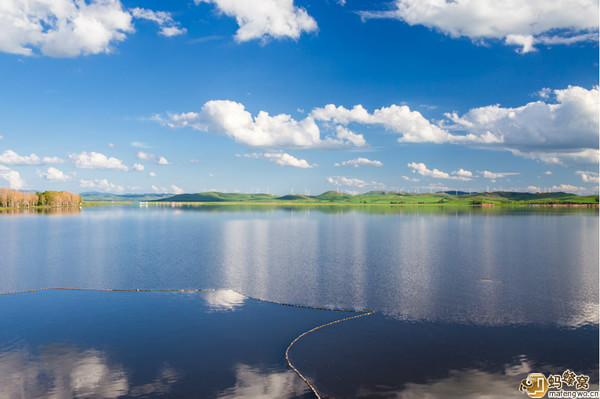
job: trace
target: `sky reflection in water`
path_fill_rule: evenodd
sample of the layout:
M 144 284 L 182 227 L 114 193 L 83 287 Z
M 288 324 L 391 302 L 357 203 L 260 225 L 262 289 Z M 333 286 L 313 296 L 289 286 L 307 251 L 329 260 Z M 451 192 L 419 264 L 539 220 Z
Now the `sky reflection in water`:
M 59 286 L 102 288 L 226 288 L 269 300 L 310 305 L 377 310 L 379 314 L 317 331 L 291 352 L 310 377 L 335 397 L 475 397 L 483 391 L 491 397 L 521 397 L 517 386 L 526 370 L 545 373 L 570 367 L 598 375 L 598 210 L 559 211 L 515 209 L 511 210 L 376 208 L 322 208 L 214 207 L 187 209 L 113 207 L 82 210 L 80 214 L 52 215 L 0 216 L 0 229 L 12 232 L 1 240 L 0 291 Z M 159 305 L 163 300 L 145 306 L 159 317 L 170 312 L 176 329 L 164 328 L 163 321 L 143 316 L 148 329 L 114 327 L 123 310 L 106 314 L 105 327 L 100 320 L 84 321 L 104 331 L 104 348 L 86 335 L 76 336 L 68 327 L 61 336 L 39 331 L 23 339 L 21 326 L 43 317 L 27 308 L 23 316 L 12 315 L 15 329 L 1 330 L 22 346 L 0 339 L 2 364 L 35 381 L 60 380 L 53 389 L 103 396 L 124 389 L 128 395 L 163 395 L 175 385 L 185 392 L 196 392 L 189 382 L 192 363 L 172 366 L 197 348 L 188 331 L 189 314 Z M 279 362 L 286 346 L 297 334 L 318 324 L 309 322 L 290 332 L 275 349 L 270 341 L 254 345 L 253 355 L 239 360 L 228 351 L 226 364 L 216 361 L 212 368 L 225 367 L 228 376 L 206 384 L 220 386 L 204 397 L 293 397 L 307 394 L 297 378 Z M 208 340 L 240 339 L 248 328 L 256 332 L 282 325 L 280 320 L 258 325 L 247 311 L 254 302 L 232 291 L 204 292 L 199 306 L 204 314 L 235 319 L 239 326 L 222 336 L 209 334 Z M 170 356 L 157 356 L 150 371 L 143 359 L 115 360 L 133 350 L 117 343 L 138 335 L 143 341 L 149 332 L 177 341 Z M 49 351 L 62 364 L 68 356 L 76 358 L 59 378 L 43 367 L 44 352 L 58 344 L 63 349 Z M 102 314 L 111 308 L 110 301 L 84 300 Z M 78 378 L 78 385 L 66 384 L 77 370 L 89 370 L 90 379 Z M 62 313 L 53 313 L 58 320 L 74 316 L 66 299 Z M 438 350 L 425 364 L 419 361 L 431 346 Z M 258 360 L 266 350 L 277 362 Z M 177 301 L 199 296 L 181 293 Z M 16 300 L 23 307 L 27 299 Z M 564 345 L 565 339 L 578 345 Z
M 4 321 L 0 333 L 0 398 L 40 397 L 61 398 L 83 397 L 92 398 L 142 397 L 291 398 L 310 397 L 308 388 L 287 365 L 284 358 L 285 347 L 302 331 L 339 318 L 343 313 L 285 307 L 246 299 L 240 301 L 239 294 L 230 291 L 189 293 L 103 292 L 50 291 L 1 296 L 0 318 Z

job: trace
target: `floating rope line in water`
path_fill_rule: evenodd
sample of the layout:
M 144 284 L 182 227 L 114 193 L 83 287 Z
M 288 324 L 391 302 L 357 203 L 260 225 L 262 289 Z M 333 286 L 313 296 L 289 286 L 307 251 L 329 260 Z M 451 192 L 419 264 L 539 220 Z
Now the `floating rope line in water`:
M 289 353 L 294 344 L 305 336 L 320 329 L 339 323 L 373 314 L 376 312 L 369 310 L 351 310 L 285 303 L 251 296 L 244 294 L 232 289 L 221 288 L 215 289 L 126 289 L 104 288 L 89 288 L 67 287 L 46 287 L 41 288 L 17 291 L 5 292 L 0 292 L 0 296 L 51 290 L 74 291 L 115 292 L 208 292 L 231 291 L 251 299 L 267 303 L 285 306 L 308 309 L 340 312 L 359 313 L 358 315 L 344 318 L 315 327 L 301 334 L 290 343 L 285 352 L 285 358 L 289 367 L 306 383 L 318 399 L 328 398 L 320 394 L 316 388 L 292 363 L 289 357 Z
M 373 311 L 352 311 L 355 312 L 360 312 L 361 314 L 345 318 L 335 321 L 324 324 L 316 327 L 303 333 L 293 340 L 287 348 L 285 353 L 285 357 L 288 364 L 291 369 L 306 383 L 316 396 L 319 399 L 326 398 L 317 391 L 316 387 L 311 384 L 300 372 L 291 362 L 289 358 L 289 352 L 293 345 L 302 338 L 307 335 L 315 331 L 328 326 L 350 320 L 370 315 L 376 312 Z

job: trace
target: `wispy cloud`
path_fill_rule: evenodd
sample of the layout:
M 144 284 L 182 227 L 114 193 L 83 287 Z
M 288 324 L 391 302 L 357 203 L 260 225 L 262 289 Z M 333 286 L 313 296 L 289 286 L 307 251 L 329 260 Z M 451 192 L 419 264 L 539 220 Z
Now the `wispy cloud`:
M 134 18 L 148 20 L 157 23 L 160 29 L 159 34 L 166 37 L 170 37 L 180 35 L 186 33 L 186 28 L 180 28 L 178 23 L 174 21 L 170 13 L 162 11 L 154 11 L 137 7 L 130 10 L 131 14 Z
M 345 166 L 358 167 L 369 166 L 382 167 L 383 165 L 384 164 L 380 161 L 376 160 L 370 160 L 366 158 L 359 157 L 359 158 L 352 159 L 347 161 L 344 161 L 340 163 L 336 163 L 333 165 L 337 167 L 341 166 Z
M 138 148 L 147 149 L 151 147 L 147 144 L 142 142 L 136 141 L 132 142 L 131 141 L 131 146 L 134 147 Z
M 81 179 L 79 182 L 80 186 L 83 188 L 108 192 L 115 192 L 120 193 L 124 191 L 124 187 L 120 185 L 113 184 L 106 179 L 97 179 L 89 180 Z
M 136 155 L 137 158 L 141 160 L 147 161 L 158 165 L 167 165 L 171 163 L 165 158 L 165 157 L 153 154 L 140 151 Z
M 208 36 L 200 37 L 189 40 L 190 41 L 186 42 L 190 44 L 203 43 L 211 41 L 221 40 L 225 38 L 225 36 L 215 35 L 210 35 Z
M 185 191 L 181 188 L 173 184 L 173 185 L 170 186 L 171 190 L 174 194 L 183 194 Z
M 343 176 L 334 176 L 332 177 L 328 177 L 327 180 L 331 185 L 338 186 L 349 187 L 366 188 L 383 189 L 387 186 L 383 183 L 372 181 L 367 181 L 356 178 L 350 178 Z
M 481 172 L 480 172 L 484 178 L 491 179 L 505 178 L 505 177 L 513 175 L 519 175 L 519 173 L 513 172 L 492 172 L 485 170 Z

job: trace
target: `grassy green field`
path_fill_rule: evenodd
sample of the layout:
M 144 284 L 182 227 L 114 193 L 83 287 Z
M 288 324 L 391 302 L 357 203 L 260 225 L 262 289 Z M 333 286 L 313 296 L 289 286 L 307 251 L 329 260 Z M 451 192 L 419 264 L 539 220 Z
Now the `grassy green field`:
M 315 196 L 301 195 L 291 195 L 279 196 L 267 194 L 254 194 L 207 192 L 194 194 L 183 194 L 156 200 L 151 202 L 206 203 L 218 203 L 295 204 L 319 204 L 378 205 L 446 205 L 469 206 L 516 205 L 576 205 L 581 204 L 598 205 L 598 195 L 582 196 L 561 192 L 543 193 L 492 192 L 468 194 L 464 193 L 425 193 L 421 194 L 384 191 L 373 191 L 358 195 L 351 195 L 335 191 L 328 191 Z

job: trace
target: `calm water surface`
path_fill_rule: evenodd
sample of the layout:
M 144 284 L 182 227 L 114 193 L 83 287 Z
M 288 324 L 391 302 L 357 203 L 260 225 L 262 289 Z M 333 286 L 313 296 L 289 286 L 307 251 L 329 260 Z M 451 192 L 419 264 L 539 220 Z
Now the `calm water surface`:
M 591 374 L 594 385 L 598 380 L 598 210 L 410 208 L 358 208 L 341 207 L 288 208 L 217 206 L 186 208 L 114 206 L 84 209 L 80 212 L 48 215 L 30 214 L 0 215 L 0 231 L 5 232 L 0 241 L 0 292 L 56 286 L 98 288 L 230 288 L 247 295 L 289 303 L 378 311 L 375 315 L 324 328 L 300 341 L 291 355 L 320 390 L 336 397 L 481 397 L 523 397 L 517 387 L 527 372 L 556 373 L 568 369 Z M 9 345 L 0 344 L 4 358 L 12 356 L 25 345 L 32 351 L 70 339 L 73 353 L 83 356 L 89 348 L 104 344 L 110 352 L 127 352 L 119 340 L 131 340 L 132 335 L 109 329 L 104 334 L 115 337 L 110 344 L 82 343 L 89 334 L 54 338 L 40 330 L 29 335 L 12 333 L 42 317 L 23 305 L 26 296 L 2 296 L 0 302 L 15 301 L 23 312 L 0 315 L 13 322 L 0 338 L 12 337 Z M 80 301 L 85 295 L 41 293 L 25 294 L 41 303 Z M 163 383 L 175 389 L 186 385 L 186 367 L 180 368 L 178 378 Z M 162 331 L 160 319 L 144 320 L 145 330 Z M 127 376 L 145 364 L 119 362 Z M 207 397 L 217 397 L 224 386 L 206 384 Z M 296 325 L 280 339 L 289 341 L 304 330 Z M 84 318 L 66 310 L 46 317 Z M 182 340 L 179 352 L 192 352 L 191 340 Z M 103 304 L 92 294 L 85 301 L 102 310 Z M 269 341 L 255 344 L 268 353 Z M 279 397 L 306 395 L 292 390 Z M 141 307 L 153 309 L 156 298 Z M 163 335 L 176 340 L 175 330 Z M 164 314 L 164 307 L 156 307 L 155 314 Z M 181 324 L 189 310 L 183 306 Z M 240 309 L 235 317 L 250 313 Z M 230 379 L 237 371 L 229 367 Z
M 95 398 L 102 399 L 123 397 L 208 398 L 312 398 L 310 390 L 287 365 L 282 355 L 291 340 L 301 331 L 335 320 L 339 313 L 286 307 L 252 300 L 231 291 L 186 293 L 87 292 L 44 291 L 2 297 L 0 337 L 0 398 Z

